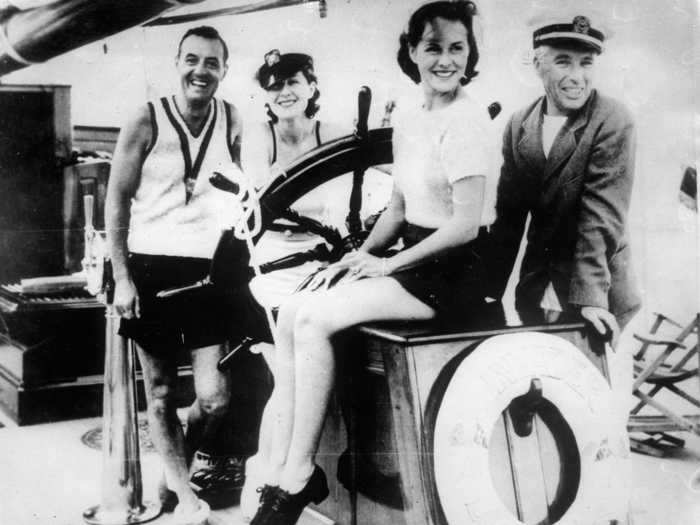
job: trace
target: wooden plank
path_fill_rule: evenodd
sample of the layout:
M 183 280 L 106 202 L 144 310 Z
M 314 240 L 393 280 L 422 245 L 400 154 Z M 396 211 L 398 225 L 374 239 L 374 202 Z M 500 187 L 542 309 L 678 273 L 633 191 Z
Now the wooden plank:
M 574 336 L 570 334 L 585 332 L 585 325 L 581 322 L 544 325 L 534 325 L 500 326 L 489 329 L 460 329 L 454 326 L 446 327 L 437 327 L 427 322 L 413 322 L 408 324 L 386 323 L 379 323 L 363 325 L 357 328 L 363 333 L 391 342 L 414 345 L 420 345 L 461 341 L 468 339 L 485 339 L 493 336 L 511 333 L 534 332 L 552 333 L 569 340 Z
M 80 126 L 80 125 L 73 126 L 73 142 L 75 147 L 84 151 L 104 151 L 109 153 L 113 153 L 115 148 L 120 129 L 115 127 Z
M 46 294 L 71 292 L 75 290 L 82 291 L 88 283 L 84 275 L 62 275 L 58 276 L 50 276 L 20 279 L 20 293 L 25 294 L 43 295 Z
M 501 417 L 497 419 L 490 438 L 488 447 L 489 453 L 489 468 L 491 476 L 491 480 L 484 480 L 484 482 L 492 482 L 496 492 L 501 498 L 506 508 L 510 510 L 514 516 L 519 516 L 521 513 L 518 500 L 519 497 L 517 483 L 514 483 L 513 466 L 511 455 L 510 439 L 506 431 L 505 413 L 502 413 Z
M 51 88 L 54 98 L 54 109 L 53 113 L 55 136 L 55 154 L 57 159 L 67 160 L 71 157 L 72 149 L 71 102 L 71 86 L 54 86 Z
M 335 525 L 337 522 L 332 519 L 313 509 L 309 507 L 306 507 L 303 512 L 298 522 L 298 525 Z
M 634 394 L 646 403 L 654 408 L 666 416 L 666 418 L 675 423 L 678 430 L 685 430 L 698 433 L 698 426 L 692 421 L 690 421 L 672 411 L 654 399 L 639 391 L 635 391 Z
M 663 432 L 676 431 L 680 430 L 678 424 L 674 421 L 664 416 L 656 416 L 637 415 L 630 417 L 626 428 L 630 432 Z M 695 414 L 693 415 L 682 415 L 683 419 L 700 426 L 700 415 Z
M 521 437 L 516 435 L 509 413 L 506 410 L 504 419 L 506 438 L 508 443 L 511 471 L 515 493 L 517 516 L 519 520 L 528 523 L 544 523 L 548 513 L 548 501 L 543 476 L 540 449 L 537 434 L 534 430 L 529 436 Z
M 423 478 L 421 468 L 421 457 L 422 449 L 419 434 L 421 416 L 415 408 L 419 405 L 414 398 L 415 370 L 411 366 L 406 350 L 398 345 L 387 345 L 383 352 L 387 381 L 389 387 L 397 450 L 399 457 L 399 468 L 401 475 L 406 525 L 427 525 L 433 523 L 427 499 L 423 489 Z

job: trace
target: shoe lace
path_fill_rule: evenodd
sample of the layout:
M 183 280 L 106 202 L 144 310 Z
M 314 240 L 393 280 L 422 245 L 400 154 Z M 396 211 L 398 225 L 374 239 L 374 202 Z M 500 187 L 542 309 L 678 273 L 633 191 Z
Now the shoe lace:
M 293 497 L 290 493 L 277 487 L 275 488 L 277 489 L 270 492 L 268 502 L 268 506 L 273 512 L 278 513 L 282 513 L 285 511 L 285 507 L 289 506 L 291 501 L 292 501 Z
M 276 500 L 276 495 L 279 491 L 279 487 L 265 484 L 263 487 L 257 487 L 256 492 L 261 495 L 259 498 L 260 504 L 256 513 L 251 523 L 264 523 L 268 520 L 270 515 L 277 512 L 278 506 L 275 502 Z
M 265 484 L 264 486 L 256 488 L 256 492 L 260 494 L 259 501 L 264 505 L 266 504 L 274 492 L 277 487 Z

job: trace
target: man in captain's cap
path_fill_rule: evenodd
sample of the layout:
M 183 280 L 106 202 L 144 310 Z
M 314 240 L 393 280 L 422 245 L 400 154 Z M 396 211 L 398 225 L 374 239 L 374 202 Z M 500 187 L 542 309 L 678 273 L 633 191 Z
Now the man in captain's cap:
M 630 252 L 627 233 L 627 217 L 634 173 L 635 134 L 633 119 L 620 102 L 605 96 L 592 87 L 597 60 L 604 48 L 605 34 L 596 21 L 577 12 L 558 17 L 533 19 L 534 67 L 544 86 L 544 95 L 513 115 L 505 130 L 502 149 L 503 159 L 497 199 L 497 219 L 492 228 L 492 274 L 495 295 L 502 296 L 516 257 L 529 212 L 531 217 L 525 253 L 516 290 L 516 307 L 524 319 L 537 322 L 557 320 L 563 313 L 581 316 L 602 334 L 610 333 L 614 340 L 622 327 L 639 308 L 640 303 L 630 270 Z

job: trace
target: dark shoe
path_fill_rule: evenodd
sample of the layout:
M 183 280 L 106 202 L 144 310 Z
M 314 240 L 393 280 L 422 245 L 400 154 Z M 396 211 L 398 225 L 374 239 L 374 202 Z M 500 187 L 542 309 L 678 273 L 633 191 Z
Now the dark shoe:
M 177 506 L 179 502 L 177 494 L 173 491 L 167 488 L 161 489 L 159 486 L 159 499 L 161 504 L 161 508 L 162 512 L 172 512 Z
M 199 498 L 207 502 L 213 510 L 235 505 L 239 503 L 241 490 L 245 480 L 245 459 L 238 457 L 212 457 L 208 465 L 197 465 L 203 467 L 192 473 L 189 484 Z
M 239 501 L 242 518 L 244 522 L 249 523 L 257 511 L 260 506 L 262 501 L 266 498 L 273 486 L 264 483 L 260 477 L 255 477 L 257 473 L 253 467 L 252 476 L 246 476 L 246 481 L 243 488 L 240 493 Z
M 261 504 L 250 525 L 295 525 L 304 509 L 309 503 L 319 504 L 328 496 L 329 492 L 325 473 L 316 465 L 311 477 L 303 489 L 298 493 L 292 494 L 278 487 L 270 487 L 267 492 L 261 495 Z
M 225 457 L 213 458 L 209 464 L 193 472 L 190 478 L 190 486 L 196 492 L 230 492 L 242 489 L 245 479 L 245 461 L 242 457 L 226 456 Z
M 256 513 L 250 521 L 250 525 L 259 525 L 266 522 L 262 515 L 268 515 L 272 496 L 279 490 L 279 486 L 272 486 L 267 484 L 257 488 L 256 491 L 259 495 L 259 505 Z

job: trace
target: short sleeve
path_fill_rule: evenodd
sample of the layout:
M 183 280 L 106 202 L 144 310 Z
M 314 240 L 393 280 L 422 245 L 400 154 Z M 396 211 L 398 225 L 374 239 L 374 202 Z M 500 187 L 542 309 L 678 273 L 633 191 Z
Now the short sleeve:
M 456 116 L 461 117 L 453 119 L 446 131 L 441 142 L 440 158 L 447 180 L 452 184 L 464 177 L 479 175 L 489 177 L 489 167 L 493 151 L 490 146 L 492 134 L 487 121 L 471 112 L 465 112 Z

